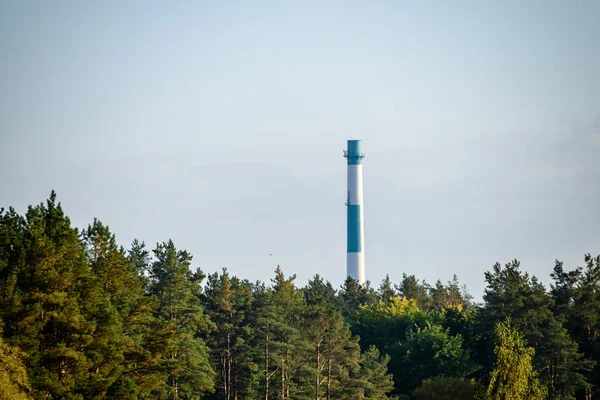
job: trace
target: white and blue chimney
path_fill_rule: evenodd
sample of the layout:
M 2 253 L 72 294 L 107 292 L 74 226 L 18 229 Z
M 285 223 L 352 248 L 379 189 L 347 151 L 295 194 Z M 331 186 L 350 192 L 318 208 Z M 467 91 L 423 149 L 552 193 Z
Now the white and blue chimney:
M 362 286 L 365 282 L 364 250 L 363 199 L 362 161 L 365 155 L 362 151 L 362 145 L 360 140 L 348 140 L 348 149 L 344 151 L 344 157 L 347 158 L 348 170 L 348 189 L 346 205 L 347 207 L 347 275 L 358 281 Z

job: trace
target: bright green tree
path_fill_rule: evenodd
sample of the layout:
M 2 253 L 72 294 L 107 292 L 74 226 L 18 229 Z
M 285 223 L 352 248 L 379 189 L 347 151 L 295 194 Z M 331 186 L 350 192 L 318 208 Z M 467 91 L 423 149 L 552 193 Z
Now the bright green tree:
M 26 367 L 23 361 L 24 354 L 18 348 L 6 344 L 0 334 L 0 400 L 26 400 L 30 398 L 29 393 L 31 388 L 27 374 Z
M 373 344 L 382 352 L 387 353 L 396 343 L 404 338 L 406 333 L 410 327 L 415 325 L 422 326 L 426 323 L 427 315 L 421 311 L 414 299 L 409 300 L 405 298 L 392 297 L 387 302 L 381 301 L 377 303 L 360 307 L 354 315 L 348 318 L 353 334 L 358 335 L 360 339 L 361 348 L 365 351 Z
M 496 341 L 496 346 L 494 352 L 496 356 L 496 361 L 491 376 L 489 385 L 486 392 L 486 400 L 541 400 L 546 398 L 547 393 L 546 389 L 539 381 L 532 363 L 533 357 L 535 352 L 533 348 L 527 346 L 523 336 L 511 323 L 510 318 L 506 321 L 498 323 L 495 328 L 494 333 Z

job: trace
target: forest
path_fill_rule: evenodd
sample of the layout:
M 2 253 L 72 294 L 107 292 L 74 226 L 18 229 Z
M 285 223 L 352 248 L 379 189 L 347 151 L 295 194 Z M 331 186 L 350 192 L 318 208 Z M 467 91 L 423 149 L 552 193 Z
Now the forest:
M 400 282 L 392 282 L 388 277 L 378 284 L 362 286 L 349 277 L 338 289 L 317 274 L 303 287 L 297 287 L 294 274 L 277 267 L 270 282 L 253 282 L 230 274 L 226 269 L 207 274 L 194 266 L 192 255 L 169 240 L 151 247 L 136 239 L 125 249 L 106 225 L 97 219 L 84 228 L 73 226 L 53 191 L 48 199 L 19 215 L 13 207 L 0 209 L 0 399 L 216 399 L 230 400 L 311 399 L 415 399 L 600 399 L 600 256 L 582 254 L 582 266 L 565 266 L 558 260 L 547 268 L 551 283 L 548 288 L 521 269 L 518 259 L 486 266 L 483 301 L 476 304 L 456 276 L 449 282 L 428 283 L 406 273 Z

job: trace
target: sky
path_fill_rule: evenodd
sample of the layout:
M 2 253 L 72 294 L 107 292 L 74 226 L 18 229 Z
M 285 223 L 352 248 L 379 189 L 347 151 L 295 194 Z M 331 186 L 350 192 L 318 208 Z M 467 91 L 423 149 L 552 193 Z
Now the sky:
M 430 282 L 451 280 L 454 273 L 478 300 L 485 289 L 484 273 L 495 264 L 520 259 L 522 268 L 548 285 L 555 259 L 563 260 L 567 269 L 583 264 L 584 253 L 600 254 L 600 2 L 596 1 L 276 1 L 177 1 L 68 1 L 54 2 L 0 0 L 0 207 L 14 206 L 19 212 L 46 200 L 53 188 L 74 225 L 82 228 L 97 218 L 110 227 L 125 248 L 135 237 L 152 247 L 169 239 L 195 256 L 193 265 L 209 273 L 225 268 L 239 277 L 269 282 L 278 264 L 302 286 L 317 273 L 338 288 L 346 275 L 346 161 L 341 154 L 348 139 L 363 139 L 364 171 L 365 264 L 367 278 L 376 288 L 387 273 L 398 284 L 405 273 Z

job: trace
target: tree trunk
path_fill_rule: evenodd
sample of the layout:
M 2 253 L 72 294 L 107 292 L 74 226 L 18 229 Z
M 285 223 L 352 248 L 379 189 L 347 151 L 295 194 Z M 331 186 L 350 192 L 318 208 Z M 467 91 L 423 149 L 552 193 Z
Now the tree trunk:
M 175 398 L 179 397 L 178 396 L 179 387 L 178 386 L 178 380 L 176 376 L 173 376 L 172 380 L 173 388 L 175 394 Z M 177 356 L 176 352 L 172 352 L 171 357 L 172 360 L 174 360 L 178 357 Z
M 227 391 L 227 387 L 226 380 L 227 382 L 226 371 L 226 355 L 222 355 L 221 358 L 221 372 L 223 387 L 224 394 L 224 398 L 227 398 L 228 393 Z
M 178 381 L 176 377 L 173 377 L 173 381 L 172 379 L 174 389 L 175 397 L 176 398 L 178 398 L 178 393 L 179 389 L 178 385 Z
M 289 370 L 290 369 L 286 370 L 286 382 L 288 382 L 288 385 L 286 387 L 286 398 L 289 399 L 291 398 L 290 392 L 290 388 L 289 381 L 290 381 L 289 374 Z
M 237 374 L 237 370 L 235 367 L 233 370 L 233 398 L 234 400 L 238 400 L 238 389 Z
M 266 336 L 265 347 L 265 400 L 268 400 L 269 396 L 269 349 L 268 345 L 269 339 L 268 333 Z
M 315 400 L 319 400 L 319 384 L 320 378 L 319 380 L 320 374 L 320 343 L 317 343 L 316 350 L 316 371 L 315 392 Z
M 283 358 L 281 364 L 281 399 L 284 400 L 285 400 L 285 369 L 284 365 L 285 361 L 285 358 Z
M 328 362 L 327 383 L 327 394 L 326 396 L 327 400 L 331 400 L 331 383 L 332 379 L 331 372 L 332 363 L 331 350 L 331 346 L 332 345 L 328 344 L 328 352 L 327 350 L 328 358 Z
M 231 361 L 230 340 L 230 334 L 228 331 L 227 336 L 227 362 L 226 383 L 226 400 L 230 400 L 231 386 Z

